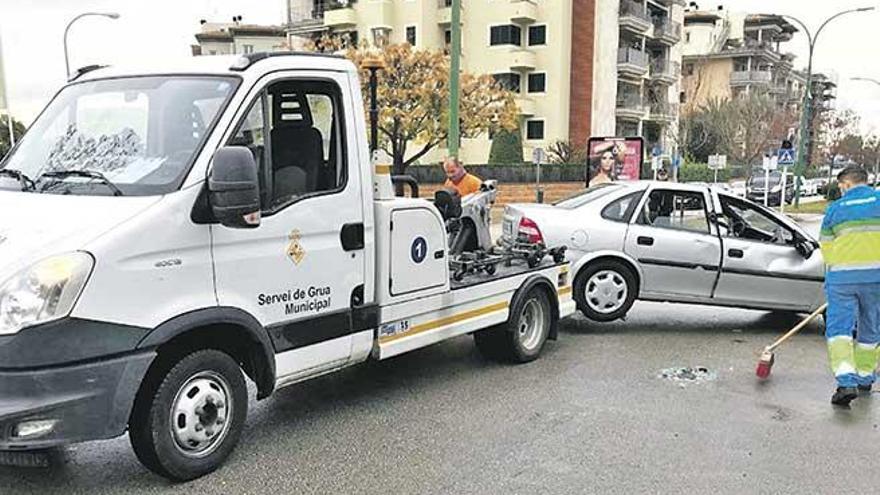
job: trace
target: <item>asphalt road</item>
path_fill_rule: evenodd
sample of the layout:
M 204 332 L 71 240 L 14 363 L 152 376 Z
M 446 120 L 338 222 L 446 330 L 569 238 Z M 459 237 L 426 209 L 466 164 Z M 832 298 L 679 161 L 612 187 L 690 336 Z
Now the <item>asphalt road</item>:
M 367 364 L 283 390 L 263 403 L 252 402 L 248 424 L 238 449 L 220 471 L 189 484 L 174 485 L 140 468 L 125 438 L 76 446 L 57 454 L 50 469 L 0 468 L 0 493 L 82 494 L 173 493 L 225 494 L 238 493 L 486 493 L 869 493 L 880 480 L 874 465 L 880 420 L 880 396 L 860 398 L 850 410 L 836 410 L 828 403 L 833 386 L 818 325 L 814 325 L 779 352 L 771 380 L 760 384 L 755 377 L 756 351 L 797 320 L 794 316 L 737 310 L 638 303 L 628 320 L 598 326 L 578 316 L 564 321 L 559 341 L 548 343 L 541 360 L 517 367 L 484 361 L 467 336 L 383 362 Z M 690 383 L 659 378 L 662 369 L 681 366 L 704 366 L 717 376 L 714 380 Z

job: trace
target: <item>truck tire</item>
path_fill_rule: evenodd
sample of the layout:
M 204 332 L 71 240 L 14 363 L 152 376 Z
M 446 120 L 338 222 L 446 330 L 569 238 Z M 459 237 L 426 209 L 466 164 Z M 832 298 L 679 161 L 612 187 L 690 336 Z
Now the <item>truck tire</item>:
M 579 309 L 588 319 L 599 322 L 610 322 L 624 317 L 631 308 L 637 296 L 638 286 L 636 278 L 631 269 L 622 263 L 614 260 L 603 260 L 589 264 L 580 271 L 575 279 L 574 286 L 574 298 Z
M 248 401 L 246 385 L 239 365 L 227 353 L 211 349 L 194 352 L 151 371 L 138 393 L 129 425 L 129 438 L 134 451 L 143 465 L 155 473 L 175 481 L 188 481 L 212 472 L 222 464 L 238 443 L 247 415 Z
M 504 324 L 480 331 L 474 333 L 475 343 L 481 354 L 488 359 L 501 360 L 516 363 L 524 363 L 532 361 L 538 358 L 548 337 L 552 323 L 552 311 L 551 304 L 546 292 L 538 288 L 533 288 L 522 298 L 510 308 L 508 321 Z

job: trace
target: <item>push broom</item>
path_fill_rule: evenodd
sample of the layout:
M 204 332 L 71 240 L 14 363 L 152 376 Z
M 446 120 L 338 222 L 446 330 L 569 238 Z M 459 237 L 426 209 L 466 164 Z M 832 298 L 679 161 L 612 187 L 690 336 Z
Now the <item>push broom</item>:
M 772 367 L 775 361 L 774 350 L 780 346 L 791 337 L 800 331 L 827 309 L 827 302 L 778 339 L 773 343 L 765 348 L 761 354 L 756 370 L 756 374 L 759 378 L 764 379 L 768 378 L 771 372 Z

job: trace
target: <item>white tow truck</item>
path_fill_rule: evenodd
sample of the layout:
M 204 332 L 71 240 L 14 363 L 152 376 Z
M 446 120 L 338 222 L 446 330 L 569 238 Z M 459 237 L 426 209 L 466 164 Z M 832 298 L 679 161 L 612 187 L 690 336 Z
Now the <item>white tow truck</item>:
M 99 68 L 76 75 L 55 97 L 0 166 L 0 348 L 0 452 L 5 458 L 63 444 L 122 436 L 127 430 L 136 456 L 148 469 L 174 480 L 190 480 L 218 468 L 237 444 L 249 409 L 245 374 L 255 383 L 258 399 L 267 399 L 276 389 L 371 359 L 382 360 L 464 334 L 473 334 L 480 351 L 490 357 L 521 363 L 537 358 L 547 338 L 555 338 L 557 321 L 575 311 L 567 264 L 548 259 L 533 267 L 518 261 L 451 281 L 445 217 L 431 201 L 394 196 L 388 166 L 370 158 L 357 68 L 342 58 L 289 53 L 197 58 L 150 68 Z

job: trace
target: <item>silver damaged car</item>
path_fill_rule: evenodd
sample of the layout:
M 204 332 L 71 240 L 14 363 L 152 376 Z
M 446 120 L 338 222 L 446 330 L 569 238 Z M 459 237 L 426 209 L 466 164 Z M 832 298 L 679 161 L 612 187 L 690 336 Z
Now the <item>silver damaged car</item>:
M 574 297 L 584 315 L 595 321 L 605 322 L 625 317 L 636 299 L 811 313 L 824 303 L 823 287 L 825 267 L 817 241 L 791 219 L 755 203 L 707 186 L 660 182 L 607 183 L 587 189 L 577 195 L 551 205 L 533 204 L 515 204 L 505 207 L 502 229 L 502 243 L 518 238 L 544 242 L 547 246 L 566 245 L 574 276 Z

